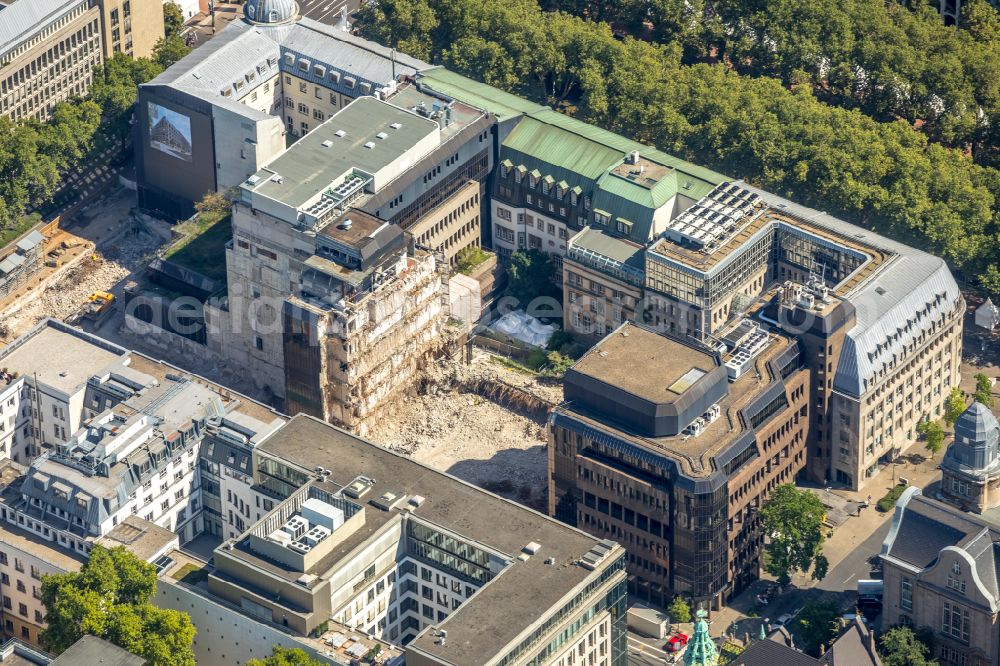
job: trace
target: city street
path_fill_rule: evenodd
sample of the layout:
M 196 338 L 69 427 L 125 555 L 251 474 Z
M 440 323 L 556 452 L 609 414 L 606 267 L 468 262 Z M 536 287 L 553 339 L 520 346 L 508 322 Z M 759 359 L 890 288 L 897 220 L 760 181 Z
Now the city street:
M 348 14 L 350 17 L 360 8 L 361 0 L 304 0 L 299 5 L 301 14 L 309 18 L 327 24 L 334 25 L 339 21 L 342 10 L 346 5 Z

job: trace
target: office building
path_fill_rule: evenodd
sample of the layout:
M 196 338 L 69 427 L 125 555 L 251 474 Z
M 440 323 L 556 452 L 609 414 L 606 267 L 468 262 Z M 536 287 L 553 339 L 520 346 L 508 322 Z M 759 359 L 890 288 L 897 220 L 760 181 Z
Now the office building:
M 603 273 L 603 280 L 579 271 L 580 261 L 571 258 L 564 268 L 568 305 L 564 313 L 564 326 L 584 339 L 601 337 L 627 310 L 601 296 L 631 293 L 628 301 L 641 300 L 642 321 L 667 334 L 712 342 L 748 311 L 766 303 L 762 319 L 802 341 L 813 377 L 810 386 L 813 404 L 808 471 L 815 480 L 861 488 L 914 441 L 919 420 L 940 417 L 945 397 L 958 380 L 964 300 L 943 260 L 738 182 L 721 184 L 670 222 L 661 236 L 645 247 L 642 272 L 619 240 L 617 259 L 590 250 L 589 273 Z M 639 274 L 644 278 L 640 299 L 635 292 Z M 589 242 L 589 232 L 578 237 L 583 245 Z
M 980 513 L 1000 505 L 1000 452 L 997 447 L 1000 440 L 1000 424 L 987 406 L 975 401 L 954 423 L 954 440 L 947 449 L 941 464 L 942 473 L 941 492 L 945 499 L 965 510 Z
M 1000 629 L 998 625 L 1000 565 L 1000 527 L 951 506 L 923 496 L 919 488 L 911 487 L 906 490 L 898 501 L 890 530 L 881 548 L 884 585 L 882 624 L 884 628 L 901 625 L 930 629 L 934 634 L 935 653 L 931 656 L 944 666 L 994 666 L 1000 662 Z
M 136 57 L 148 57 L 164 29 L 161 3 L 154 0 L 17 0 L 0 6 L 3 19 L 0 32 L 0 113 L 16 121 L 31 118 L 45 120 L 56 104 L 72 97 L 85 95 L 104 61 L 118 51 Z
M 645 274 L 645 247 L 626 239 L 610 235 L 601 228 L 586 227 L 570 239 L 563 267 L 563 327 L 588 344 L 594 344 L 625 321 L 642 321 Z
M 625 323 L 592 348 L 565 374 L 565 403 L 554 411 L 549 428 L 549 512 L 564 522 L 623 544 L 627 551 L 630 593 L 655 605 L 665 606 L 677 594 L 716 609 L 758 577 L 763 541 L 758 510 L 775 486 L 792 481 L 805 464 L 809 409 L 809 375 L 798 342 L 746 320 L 730 332 L 719 350 L 664 336 L 638 324 Z
M 370 197 L 366 211 L 407 228 L 440 205 L 459 207 L 471 198 L 467 191 L 458 202 L 447 201 L 471 180 L 482 183 L 491 168 L 488 137 L 490 122 L 482 111 L 440 95 L 425 94 L 415 84 L 403 85 L 427 64 L 334 27 L 295 15 L 295 4 L 289 0 L 263 0 L 247 4 L 244 20 L 233 21 L 213 39 L 139 89 L 137 111 L 139 119 L 136 152 L 139 206 L 180 218 L 190 215 L 196 202 L 209 190 L 223 191 L 239 185 L 285 151 L 287 144 L 317 128 L 356 98 L 376 96 L 430 118 L 441 127 L 441 141 L 432 149 L 436 154 L 419 168 L 399 170 L 397 182 Z M 183 140 L 175 144 L 158 141 L 156 130 L 161 123 L 169 123 Z M 438 211 L 444 219 L 452 210 Z M 464 218 L 456 228 L 472 221 Z
M 317 637 L 314 650 L 331 658 L 355 641 L 370 650 L 402 655 L 408 665 L 447 664 L 475 666 L 501 664 L 625 664 L 625 552 L 616 544 L 596 538 L 365 441 L 311 417 L 299 415 L 253 451 L 253 491 L 275 500 L 274 509 L 214 551 L 212 565 L 204 564 L 207 581 L 194 589 L 163 589 L 158 602 L 185 608 L 214 602 L 242 612 L 265 628 L 276 627 L 308 643 L 310 634 Z M 214 645 L 209 661 L 222 649 L 232 664 L 250 657 L 249 652 L 222 638 L 233 633 L 228 618 L 218 623 L 195 612 L 200 637 L 195 651 Z

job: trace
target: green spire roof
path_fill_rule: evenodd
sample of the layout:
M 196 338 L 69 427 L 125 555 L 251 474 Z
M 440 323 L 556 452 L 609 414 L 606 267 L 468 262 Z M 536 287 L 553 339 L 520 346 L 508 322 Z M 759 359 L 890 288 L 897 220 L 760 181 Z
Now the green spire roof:
M 718 654 L 714 643 L 709 635 L 708 624 L 705 619 L 707 612 L 700 608 L 697 612 L 697 619 L 694 626 L 694 633 L 687 647 L 684 657 L 684 666 L 718 666 Z

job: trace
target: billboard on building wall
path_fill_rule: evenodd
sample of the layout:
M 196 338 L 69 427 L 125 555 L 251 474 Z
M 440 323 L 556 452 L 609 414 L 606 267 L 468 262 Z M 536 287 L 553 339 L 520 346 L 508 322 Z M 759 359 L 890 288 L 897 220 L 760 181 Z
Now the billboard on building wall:
M 148 108 L 148 127 L 149 143 L 152 148 L 187 162 L 192 162 L 192 153 L 191 122 L 188 116 L 166 108 L 153 102 L 147 102 Z

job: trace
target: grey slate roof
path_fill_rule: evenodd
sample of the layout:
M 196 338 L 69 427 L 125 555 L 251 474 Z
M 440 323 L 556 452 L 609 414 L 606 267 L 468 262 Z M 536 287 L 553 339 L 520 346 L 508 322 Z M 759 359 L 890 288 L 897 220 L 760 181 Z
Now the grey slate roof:
M 81 638 L 58 657 L 51 662 L 51 666 L 80 666 L 84 664 L 100 664 L 104 666 L 143 666 L 145 660 L 126 650 L 97 637 L 88 635 Z
M 295 22 L 270 25 L 255 25 L 245 21 L 233 21 L 217 35 L 143 86 L 152 88 L 162 86 L 178 90 L 256 120 L 267 118 L 268 114 L 235 101 L 280 71 L 287 71 L 298 77 L 353 96 L 363 94 L 361 84 L 371 84 L 371 92 L 386 85 L 398 75 L 413 75 L 428 64 L 388 48 L 307 18 L 301 18 Z M 347 87 L 346 77 L 355 78 L 355 88 Z M 322 65 L 322 78 L 314 72 L 313 65 Z M 299 61 L 308 62 L 307 71 L 299 70 Z M 339 81 L 333 81 L 332 72 L 341 73 Z M 223 90 L 232 90 L 231 97 L 223 97 Z
M 86 0 L 19 0 L 8 5 L 4 6 L 0 12 L 0 55 L 6 55 L 6 52 L 54 21 L 83 4 Z
M 863 396 L 879 369 L 890 361 L 945 313 L 950 311 L 961 294 L 944 260 L 831 216 L 754 187 L 742 181 L 736 183 L 757 194 L 771 206 L 837 233 L 895 254 L 874 275 L 851 290 L 845 297 L 856 309 L 856 324 L 847 333 L 834 380 L 835 389 L 853 396 Z
M 1000 424 L 995 416 L 987 406 L 978 402 L 973 402 L 960 416 L 954 423 L 955 437 L 962 437 L 975 442 L 986 442 L 992 437 L 997 437 L 996 433 L 1000 428 Z
M 805 654 L 783 644 L 772 640 L 761 640 L 751 644 L 743 653 L 736 657 L 730 662 L 731 666 L 819 666 L 821 662 Z
M 919 572 L 933 565 L 942 549 L 952 547 L 965 552 L 975 562 L 976 574 L 986 594 L 991 595 L 995 604 L 1000 604 L 1000 527 L 949 505 L 923 496 L 919 488 L 911 487 L 899 499 L 891 528 L 882 545 L 881 556 L 911 567 Z

